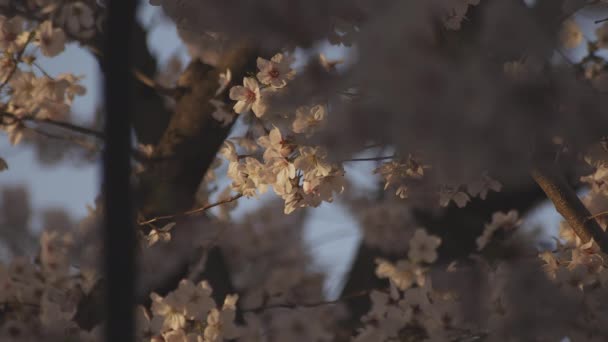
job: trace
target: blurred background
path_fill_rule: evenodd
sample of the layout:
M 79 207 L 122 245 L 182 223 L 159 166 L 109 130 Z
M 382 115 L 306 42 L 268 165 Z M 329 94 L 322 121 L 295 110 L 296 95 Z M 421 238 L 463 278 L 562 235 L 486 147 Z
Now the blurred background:
M 4 245 L 0 250 L 2 257 L 6 258 L 10 249 L 26 249 L 35 247 L 36 234 L 47 226 L 57 227 L 61 225 L 68 227 L 85 217 L 99 193 L 99 155 L 90 153 L 78 146 L 67 146 L 45 138 L 37 138 L 25 144 L 11 146 L 5 135 L 0 140 L 0 156 L 8 162 L 10 169 L 0 174 L 0 199 L 2 207 L 0 214 L 0 228 L 4 236 L 18 236 L 25 243 L 21 246 L 8 246 L 5 238 L 1 240 Z M 348 270 L 361 236 L 358 220 L 338 200 L 333 204 L 323 204 L 320 208 L 313 210 L 307 219 L 305 237 L 315 259 L 315 266 L 329 275 L 325 285 L 327 297 L 333 298 L 338 295 L 342 286 L 344 275 Z M 53 76 L 67 71 L 84 76 L 82 83 L 88 89 L 85 96 L 77 97 L 72 108 L 72 121 L 85 126 L 95 125 L 100 103 L 100 74 L 97 61 L 88 51 L 75 44 L 70 44 L 62 54 L 53 58 L 40 57 L 38 63 Z M 181 60 L 184 66 L 189 59 L 187 49 L 181 42 L 171 21 L 163 15 L 160 7 L 151 7 L 146 0 L 141 3 L 138 18 L 148 31 L 149 45 L 161 66 Z M 524 220 L 526 229 L 542 228 L 541 238 L 550 242 L 550 236 L 556 236 L 560 218 L 550 203 L 543 203 Z M 347 176 L 359 188 L 372 191 L 377 188 L 378 180 L 372 173 L 377 162 L 361 162 L 346 166 Z M 348 59 L 350 49 L 321 44 L 312 51 L 297 51 L 296 66 L 317 53 L 323 53 L 330 59 Z M 592 23 L 597 17 L 583 11 L 574 18 L 584 30 L 587 39 L 593 39 L 596 26 Z M 260 206 L 260 200 L 239 199 L 234 219 Z M 555 58 L 566 58 L 575 61 L 582 56 L 584 47 L 584 43 L 580 47 Z

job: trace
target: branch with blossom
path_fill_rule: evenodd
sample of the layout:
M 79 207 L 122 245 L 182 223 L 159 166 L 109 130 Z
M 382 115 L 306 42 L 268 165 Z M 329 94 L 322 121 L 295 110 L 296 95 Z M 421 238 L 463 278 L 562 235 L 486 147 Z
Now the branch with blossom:
M 143 219 L 137 222 L 140 226 L 149 225 L 162 220 L 168 220 L 186 216 L 188 216 L 200 214 L 210 209 L 221 205 L 231 203 L 244 196 L 242 194 L 238 194 L 228 198 L 220 200 L 216 202 L 212 203 L 193 209 L 179 213 L 175 214 L 159 216 L 149 219 Z

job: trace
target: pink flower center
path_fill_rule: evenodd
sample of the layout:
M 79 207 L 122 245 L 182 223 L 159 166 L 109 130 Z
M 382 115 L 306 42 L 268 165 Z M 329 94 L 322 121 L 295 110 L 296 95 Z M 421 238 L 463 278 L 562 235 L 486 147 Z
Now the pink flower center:
M 256 96 L 255 92 L 251 90 L 247 90 L 246 97 L 247 101 L 250 102 L 255 102 L 256 98 Z
M 278 70 L 274 69 L 272 69 L 269 73 L 269 75 L 273 78 L 278 78 L 280 74 Z

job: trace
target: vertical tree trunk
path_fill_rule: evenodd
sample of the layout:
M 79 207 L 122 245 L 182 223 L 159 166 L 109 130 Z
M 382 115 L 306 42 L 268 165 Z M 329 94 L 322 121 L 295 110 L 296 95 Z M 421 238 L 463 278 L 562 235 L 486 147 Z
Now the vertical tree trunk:
M 131 160 L 131 111 L 133 110 L 131 94 L 131 76 L 130 35 L 131 29 L 134 23 L 136 5 L 134 0 L 110 1 L 104 49 L 105 68 L 104 79 L 104 89 L 106 116 L 105 134 L 107 138 L 104 149 L 103 188 L 105 216 L 105 276 L 107 285 L 106 296 L 106 341 L 132 341 L 134 337 L 135 261 L 135 231 L 133 227 L 131 207 L 132 203 L 130 194 Z

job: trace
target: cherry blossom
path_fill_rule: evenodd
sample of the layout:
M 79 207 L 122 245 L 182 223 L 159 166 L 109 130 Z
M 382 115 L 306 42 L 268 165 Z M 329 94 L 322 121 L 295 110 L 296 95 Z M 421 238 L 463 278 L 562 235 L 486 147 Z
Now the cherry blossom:
M 295 73 L 290 66 L 293 61 L 292 57 L 286 57 L 282 54 L 278 53 L 268 60 L 258 57 L 257 62 L 257 66 L 260 71 L 257 74 L 257 78 L 262 84 L 269 85 L 276 88 L 281 88 L 286 86 L 288 80 L 290 80 L 294 78 Z
M 226 297 L 225 302 L 221 310 L 214 308 L 212 309 L 207 317 L 207 326 L 204 331 L 204 335 L 205 341 L 214 342 L 237 338 L 240 334 L 239 329 L 234 325 L 234 321 L 236 312 L 236 302 L 239 296 L 232 296 L 230 295 Z
M 299 155 L 294 162 L 295 167 L 303 171 L 307 180 L 313 179 L 319 177 L 328 177 L 332 170 L 332 166 L 324 160 L 328 153 L 320 147 L 312 147 L 304 146 L 299 148 Z
M 608 23 L 604 23 L 594 31 L 597 37 L 597 43 L 599 48 L 608 48 Z
M 0 50 L 5 51 L 10 53 L 18 51 L 24 42 L 22 38 L 22 34 L 24 25 L 24 21 L 21 17 L 17 16 L 10 18 L 4 16 L 0 16 Z
M 59 54 L 65 50 L 66 36 L 62 29 L 54 27 L 51 21 L 46 21 L 40 25 L 37 37 L 37 41 L 43 54 L 48 57 L 52 57 Z
M 488 176 L 487 173 L 484 173 L 481 179 L 477 181 L 468 184 L 467 187 L 468 193 L 473 197 L 479 196 L 482 200 L 485 200 L 489 190 L 496 191 L 494 192 L 498 192 L 502 189 L 502 184 Z
M 243 81 L 244 86 L 235 86 L 230 89 L 230 93 L 229 95 L 232 100 L 236 100 L 237 102 L 234 106 L 234 111 L 238 114 L 246 113 L 252 110 L 257 117 L 262 117 L 266 111 L 266 106 L 263 101 L 262 96 L 262 92 L 256 80 L 250 77 L 245 77 Z
M 519 217 L 518 212 L 514 210 L 512 210 L 507 213 L 497 212 L 492 215 L 492 221 L 488 224 L 486 224 L 483 233 L 476 240 L 478 250 L 484 249 L 490 241 L 495 232 L 501 229 L 507 232 L 511 231 L 520 225 L 522 221 Z
M 422 268 L 406 260 L 401 260 L 394 264 L 382 259 L 376 259 L 376 275 L 380 278 L 387 278 L 400 290 L 405 291 L 414 285 L 423 286 L 425 283 L 425 276 Z
M 152 311 L 154 315 L 158 315 L 164 318 L 161 331 L 172 330 L 178 330 L 186 326 L 186 322 L 185 309 L 183 305 L 184 303 L 174 294 L 170 294 L 164 298 L 153 292 L 150 296 L 152 300 Z
M 441 240 L 439 237 L 432 235 L 428 235 L 425 230 L 420 228 L 415 231 L 414 236 L 410 239 L 409 244 L 409 248 L 408 255 L 409 259 L 415 262 L 419 262 L 422 261 L 428 263 L 433 263 L 438 257 L 436 249 L 441 244 Z
M 265 148 L 264 152 L 263 157 L 265 161 L 269 161 L 275 158 L 285 158 L 291 155 L 295 147 L 294 143 L 291 143 L 289 139 L 283 137 L 280 130 L 276 127 L 273 127 L 270 131 L 267 136 L 263 136 L 259 138 L 257 142 L 261 146 Z
M 325 106 L 317 105 L 310 108 L 305 106 L 301 107 L 296 110 L 296 118 L 293 122 L 292 126 L 292 130 L 296 133 L 305 133 L 309 135 L 316 131 L 324 122 L 327 110 Z
M 449 203 L 453 201 L 459 208 L 463 208 L 470 201 L 470 197 L 464 192 L 450 187 L 445 186 L 440 189 L 439 196 L 439 202 L 440 206 L 445 207 L 449 205 Z
M 88 38 L 92 37 L 95 33 L 96 27 L 95 28 L 96 22 L 95 17 L 92 7 L 81 1 L 74 1 L 63 6 L 59 17 L 59 21 L 65 28 L 68 33 L 77 36 L 77 37 Z
M 560 40 L 562 44 L 565 48 L 572 49 L 580 45 L 583 39 L 583 34 L 578 24 L 574 20 L 570 19 L 562 23 L 562 28 L 559 35 Z

